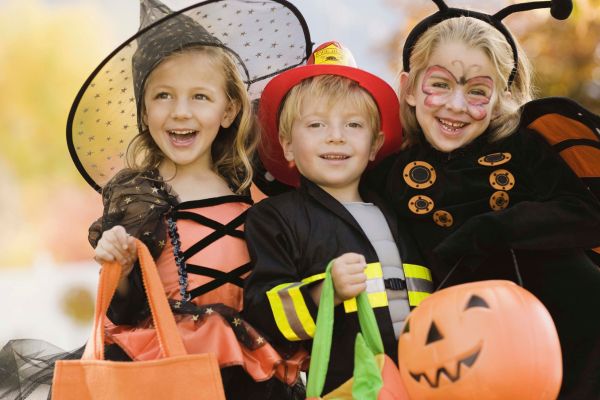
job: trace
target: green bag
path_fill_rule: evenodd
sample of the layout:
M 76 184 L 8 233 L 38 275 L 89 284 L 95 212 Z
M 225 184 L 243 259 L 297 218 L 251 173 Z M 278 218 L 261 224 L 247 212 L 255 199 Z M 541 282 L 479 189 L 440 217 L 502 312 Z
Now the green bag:
M 385 354 L 382 340 L 373 310 L 369 302 L 367 293 L 363 292 L 357 296 L 357 309 L 361 332 L 357 334 L 355 345 L 354 371 L 352 378 L 325 396 L 321 397 L 327 373 L 330 355 L 334 320 L 334 291 L 331 270 L 332 262 L 327 267 L 320 300 L 307 383 L 307 399 L 358 399 L 362 400 L 393 399 L 401 400 L 407 398 L 398 369 L 392 361 Z

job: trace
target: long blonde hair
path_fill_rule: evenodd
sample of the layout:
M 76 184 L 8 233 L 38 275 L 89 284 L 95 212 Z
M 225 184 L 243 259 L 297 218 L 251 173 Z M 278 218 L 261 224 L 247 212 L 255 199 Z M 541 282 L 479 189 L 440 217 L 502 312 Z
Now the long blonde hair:
M 470 47 L 482 50 L 489 58 L 496 71 L 496 108 L 494 112 L 496 116 L 490 122 L 490 140 L 494 141 L 512 134 L 518 125 L 520 117 L 519 107 L 532 99 L 533 95 L 531 80 L 531 66 L 525 54 L 519 44 L 515 41 L 518 51 L 519 59 L 513 83 L 508 87 L 508 78 L 514 65 L 512 49 L 501 32 L 489 24 L 474 18 L 461 16 L 442 21 L 428 29 L 417 41 L 412 51 L 409 62 L 410 68 L 407 81 L 400 90 L 400 110 L 405 138 L 405 146 L 410 146 L 419 141 L 421 130 L 416 117 L 415 107 L 409 105 L 406 100 L 408 93 L 413 93 L 418 79 L 427 67 L 432 54 L 441 44 L 447 41 L 459 41 Z M 499 95 L 508 89 L 512 95 L 508 97 Z
M 192 46 L 173 53 L 166 57 L 162 61 L 186 52 L 199 52 L 205 55 L 218 65 L 224 76 L 226 94 L 230 102 L 239 104 L 240 109 L 231 126 L 227 128 L 221 127 L 211 147 L 211 152 L 214 170 L 231 184 L 237 193 L 244 193 L 252 183 L 253 170 L 251 161 L 257 146 L 259 138 L 251 105 L 245 85 L 232 57 L 224 49 L 214 46 Z M 129 168 L 140 171 L 145 171 L 158 168 L 165 156 L 153 140 L 147 127 L 143 126 L 128 146 L 127 153 L 127 164 Z M 144 107 L 142 102 L 142 113 Z

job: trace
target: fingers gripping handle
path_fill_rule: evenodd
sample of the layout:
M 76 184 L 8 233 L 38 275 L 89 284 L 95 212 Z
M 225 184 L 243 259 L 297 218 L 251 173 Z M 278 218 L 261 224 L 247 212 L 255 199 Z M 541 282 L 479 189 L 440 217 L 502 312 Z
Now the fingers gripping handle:
M 169 357 L 187 354 L 168 303 L 163 286 L 154 261 L 147 247 L 140 241 L 136 239 L 136 246 L 144 284 L 160 346 L 164 357 Z M 103 264 L 100 275 L 91 337 L 86 346 L 82 359 L 93 359 L 100 360 L 104 359 L 104 318 L 118 284 L 122 267 L 118 262 L 108 262 Z

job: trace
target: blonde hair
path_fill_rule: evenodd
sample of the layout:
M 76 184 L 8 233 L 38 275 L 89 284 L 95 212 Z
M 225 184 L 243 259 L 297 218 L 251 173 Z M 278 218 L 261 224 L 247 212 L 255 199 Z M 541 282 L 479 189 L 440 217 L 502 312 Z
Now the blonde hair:
M 210 57 L 210 60 L 218 65 L 223 74 L 225 85 L 224 89 L 230 102 L 238 105 L 240 109 L 231 126 L 227 128 L 221 127 L 211 146 L 211 152 L 214 170 L 228 181 L 234 188 L 236 193 L 243 193 L 251 186 L 253 171 L 251 161 L 258 142 L 258 135 L 248 94 L 244 83 L 233 59 L 224 49 L 214 46 L 192 46 L 173 53 L 163 59 L 161 63 L 170 58 L 189 52 L 198 52 Z M 158 168 L 165 156 L 153 140 L 147 127 L 144 126 L 129 144 L 127 151 L 127 163 L 130 168 L 140 171 L 144 171 Z M 142 113 L 145 107 L 142 102 Z M 141 99 L 145 95 L 141 92 Z
M 496 71 L 496 88 L 495 93 L 496 106 L 493 117 L 489 126 L 491 141 L 496 141 L 513 133 L 518 125 L 520 117 L 519 107 L 532 99 L 533 95 L 531 80 L 531 67 L 527 58 L 519 44 L 515 41 L 519 57 L 517 68 L 512 84 L 508 88 L 508 79 L 514 65 L 513 53 L 511 47 L 502 33 L 489 24 L 474 18 L 461 16 L 445 20 L 429 28 L 417 41 L 412 51 L 409 62 L 410 68 L 407 81 L 400 91 L 400 111 L 405 137 L 405 147 L 410 146 L 419 141 L 421 130 L 416 117 L 415 107 L 409 105 L 406 100 L 408 93 L 413 93 L 418 79 L 427 67 L 432 54 L 440 45 L 447 41 L 459 41 L 470 47 L 482 50 L 489 58 Z M 510 90 L 511 96 L 507 97 L 501 95 L 506 90 Z
M 348 78 L 336 75 L 320 75 L 304 80 L 289 91 L 286 97 L 281 103 L 279 117 L 279 136 L 291 141 L 291 134 L 293 123 L 301 113 L 302 108 L 306 101 L 313 102 L 324 99 L 327 109 L 338 103 L 351 104 L 367 116 L 367 121 L 372 132 L 374 141 L 381 129 L 381 120 L 377 104 L 371 95 L 355 81 Z

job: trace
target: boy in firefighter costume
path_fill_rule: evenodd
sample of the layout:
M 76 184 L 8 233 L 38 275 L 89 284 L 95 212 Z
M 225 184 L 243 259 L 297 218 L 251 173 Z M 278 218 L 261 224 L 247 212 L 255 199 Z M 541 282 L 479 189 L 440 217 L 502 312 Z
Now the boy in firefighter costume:
M 245 316 L 275 343 L 309 347 L 313 336 L 322 280 L 326 266 L 333 260 L 332 273 L 336 295 L 335 319 L 329 371 L 324 390 L 328 392 L 352 376 L 355 338 L 359 328 L 354 297 L 363 290 L 367 291 L 380 328 L 386 353 L 396 358 L 396 341 L 404 319 L 412 306 L 416 306 L 432 289 L 430 273 L 422 264 L 414 246 L 389 209 L 378 199 L 360 188 L 360 179 L 369 161 L 374 162 L 399 148 L 400 134 L 397 97 L 390 86 L 370 73 L 356 68 L 349 52 L 337 42 L 329 42 L 317 48 L 307 65 L 284 72 L 270 81 L 262 95 L 259 114 L 264 131 L 261 159 L 275 179 L 298 189 L 261 201 L 250 210 L 246 225 L 247 242 L 254 268 L 245 285 Z
M 401 217 L 407 219 L 412 233 L 432 270 L 434 281 L 442 286 L 489 279 L 506 279 L 517 281 L 541 300 L 552 315 L 561 341 L 564 375 L 561 398 L 592 399 L 600 395 L 600 320 L 597 316 L 600 304 L 600 271 L 585 252 L 600 245 L 600 209 L 598 179 L 600 172 L 600 118 L 567 99 L 553 98 L 531 101 L 530 73 L 525 55 L 500 20 L 513 12 L 550 6 L 545 1 L 512 5 L 492 16 L 450 7 L 438 0 L 439 11 L 418 24 L 408 37 L 404 48 L 400 103 L 406 148 L 380 164 L 370 178 L 374 187 L 388 199 Z M 564 20 L 571 11 L 570 2 L 553 1 L 551 15 Z

